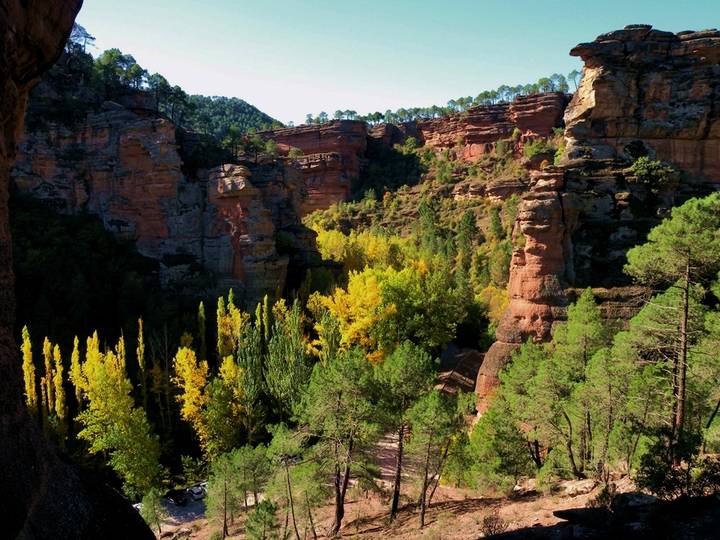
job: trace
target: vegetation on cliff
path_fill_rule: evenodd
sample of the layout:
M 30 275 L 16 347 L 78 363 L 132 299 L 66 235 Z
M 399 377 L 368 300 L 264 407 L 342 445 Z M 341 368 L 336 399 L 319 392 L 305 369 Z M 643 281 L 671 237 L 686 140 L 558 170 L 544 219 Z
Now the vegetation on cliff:
M 491 105 L 509 102 L 519 96 L 525 96 L 545 92 L 567 92 L 571 91 L 570 81 L 573 90 L 577 89 L 581 73 L 574 69 L 567 76 L 555 73 L 548 77 L 542 77 L 537 82 L 514 86 L 502 85 L 496 89 L 482 91 L 476 97 L 464 96 L 448 101 L 446 105 L 440 106 L 401 108 L 395 111 L 373 112 L 362 115 L 353 110 L 336 110 L 331 116 L 326 112 L 321 112 L 316 115 L 308 113 L 305 120 L 306 124 L 320 124 L 333 120 L 347 119 L 364 121 L 370 124 L 387 123 L 398 123 L 439 118 L 458 113 L 466 112 L 469 108 L 484 105 Z
M 120 99 L 124 96 L 135 94 L 148 105 L 169 118 L 178 126 L 221 140 L 226 137 L 231 127 L 243 133 L 283 126 L 279 122 L 241 99 L 234 97 L 189 95 L 180 87 L 172 84 L 160 73 L 151 74 L 139 65 L 133 56 L 114 48 L 103 51 L 95 58 L 86 50 L 93 46 L 94 38 L 83 28 L 76 24 L 66 45 L 64 54 L 44 78 L 55 88 L 62 90 L 62 97 L 53 96 L 51 100 L 46 100 L 45 107 L 36 107 L 44 102 L 42 96 L 33 98 L 28 120 L 31 127 L 42 121 L 57 121 L 68 123 L 81 118 L 90 110 L 98 108 L 103 101 Z M 149 97 L 154 103 L 146 102 Z

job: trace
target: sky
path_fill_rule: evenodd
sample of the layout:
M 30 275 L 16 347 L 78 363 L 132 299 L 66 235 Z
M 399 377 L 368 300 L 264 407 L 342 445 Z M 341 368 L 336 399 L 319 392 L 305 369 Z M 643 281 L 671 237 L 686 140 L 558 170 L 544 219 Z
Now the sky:
M 132 55 L 149 73 L 158 72 L 190 94 L 220 95 L 240 97 L 282 122 L 302 123 L 306 114 L 349 109 L 363 113 L 406 107 L 440 105 L 460 96 L 471 96 L 503 84 L 525 84 L 556 72 L 565 74 L 581 67 L 580 61 L 567 55 L 572 46 L 628 24 L 642 23 L 673 32 L 720 27 L 718 0 L 461 0 L 203 0 L 86 0 L 76 21 L 96 37 L 95 55 L 112 46 Z

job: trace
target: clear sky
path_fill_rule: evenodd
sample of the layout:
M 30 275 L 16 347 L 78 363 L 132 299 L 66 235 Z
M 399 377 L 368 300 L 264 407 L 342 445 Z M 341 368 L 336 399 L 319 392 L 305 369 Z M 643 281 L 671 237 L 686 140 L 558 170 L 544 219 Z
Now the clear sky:
M 86 0 L 77 21 L 97 38 L 95 54 L 114 46 L 131 55 L 149 72 L 160 72 L 173 84 L 178 84 L 191 94 L 239 96 L 282 122 L 302 122 L 306 113 L 350 109 L 363 113 L 403 107 L 439 105 L 459 96 L 476 96 L 481 90 L 536 81 L 540 77 L 581 67 L 579 61 L 568 56 L 568 51 L 579 42 L 594 40 L 596 35 L 634 23 L 647 23 L 664 30 L 676 31 L 720 27 L 720 0 L 357 0 Z

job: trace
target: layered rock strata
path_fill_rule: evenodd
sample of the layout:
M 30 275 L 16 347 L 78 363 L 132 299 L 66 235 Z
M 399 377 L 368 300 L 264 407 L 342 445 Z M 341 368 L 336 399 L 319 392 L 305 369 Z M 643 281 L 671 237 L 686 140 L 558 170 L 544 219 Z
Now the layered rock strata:
M 153 538 L 152 534 L 134 509 L 118 493 L 80 476 L 79 472 L 62 460 L 41 434 L 35 421 L 28 416 L 22 395 L 21 369 L 13 336 L 14 301 L 10 230 L 8 220 L 8 196 L 9 174 L 15 157 L 17 141 L 22 130 L 28 93 L 44 70 L 48 69 L 60 54 L 81 2 L 77 0 L 56 1 L 50 0 L 0 0 L 0 119 L 0 266 L 0 441 L 0 467 L 1 471 L 0 510 L 4 537 L 30 539 Z
M 583 287 L 593 287 L 608 319 L 623 320 L 635 314 L 650 291 L 632 285 L 622 271 L 627 249 L 642 242 L 651 228 L 675 206 L 690 197 L 705 194 L 720 187 L 718 160 L 720 153 L 720 33 L 716 31 L 669 33 L 638 25 L 600 36 L 595 42 L 580 45 L 571 51 L 585 60 L 582 83 L 565 111 L 566 154 L 561 167 L 532 172 L 529 190 L 523 195 L 513 233 L 514 248 L 508 289 L 510 302 L 497 331 L 497 339 L 486 355 L 478 375 L 476 387 L 482 411 L 498 382 L 498 373 L 524 340 L 544 341 L 550 338 L 554 322 L 564 319 L 566 307 Z M 644 155 L 671 162 L 681 171 L 678 183 L 659 190 L 636 181 L 628 167 L 634 159 Z
M 525 140 L 552 135 L 553 128 L 562 126 L 563 113 L 569 98 L 561 91 L 517 97 L 512 102 L 471 108 L 466 113 L 453 115 L 449 117 L 417 122 L 411 130 L 416 131 L 421 143 L 435 150 L 453 149 L 458 159 L 469 162 L 493 151 L 498 141 L 510 139 L 515 131 L 519 130 L 521 138 Z
M 85 121 L 73 126 L 52 125 L 36 132 L 28 132 L 20 146 L 20 156 L 12 174 L 19 191 L 43 200 L 62 213 L 89 212 L 99 217 L 107 228 L 121 238 L 133 240 L 141 254 L 159 261 L 161 280 L 166 286 L 181 282 L 201 269 L 209 271 L 216 281 L 217 291 L 234 287 L 239 298 L 252 302 L 266 294 L 277 295 L 282 292 L 289 262 L 316 264 L 320 258 L 314 251 L 314 237 L 299 224 L 300 208 L 304 195 L 303 177 L 297 166 L 272 160 L 221 165 L 187 174 L 176 136 L 176 128 L 170 121 L 147 112 L 106 103 L 100 111 L 88 114 Z M 278 236 L 283 236 L 284 246 L 291 248 L 280 254 L 277 244 Z
M 350 193 L 352 182 L 359 177 L 367 142 L 366 123 L 349 120 L 338 120 L 318 125 L 304 125 L 297 127 L 266 131 L 259 134 L 266 140 L 272 139 L 276 142 L 281 153 L 287 155 L 293 147 L 302 151 L 303 156 L 297 158 L 304 179 L 307 196 L 301 203 L 301 213 L 304 215 L 318 209 L 326 208 L 334 203 L 346 200 Z

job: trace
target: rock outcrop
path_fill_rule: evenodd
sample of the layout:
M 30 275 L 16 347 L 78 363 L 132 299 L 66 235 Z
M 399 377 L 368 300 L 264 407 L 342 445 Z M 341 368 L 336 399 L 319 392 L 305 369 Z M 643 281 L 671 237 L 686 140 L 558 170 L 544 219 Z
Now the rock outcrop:
M 303 174 L 307 196 L 301 203 L 301 214 L 305 215 L 315 210 L 326 208 L 334 203 L 348 199 L 352 182 L 358 178 L 367 143 L 366 123 L 360 121 L 346 120 L 338 120 L 318 125 L 304 125 L 293 128 L 287 128 L 261 132 L 260 136 L 267 140 L 271 139 L 275 141 L 281 154 L 287 155 L 292 148 L 300 149 L 304 155 L 295 158 Z
M 470 108 L 466 113 L 458 114 L 443 118 L 417 122 L 408 134 L 412 135 L 416 132 L 421 143 L 435 150 L 453 149 L 458 159 L 470 162 L 493 151 L 498 141 L 510 139 L 517 128 L 524 140 L 552 135 L 553 128 L 562 126 L 563 114 L 569 98 L 561 91 L 516 97 L 512 102 Z
M 55 1 L 51 0 L 0 0 L 0 36 L 2 51 L 0 55 L 0 146 L 0 382 L 0 467 L 2 471 L 2 489 L 0 493 L 0 514 L 4 537 L 29 539 L 154 538 L 140 517 L 120 495 L 90 479 L 82 478 L 77 470 L 63 461 L 41 434 L 36 424 L 28 415 L 22 396 L 21 370 L 13 335 L 14 302 L 10 231 L 8 221 L 8 190 L 10 169 L 15 158 L 17 140 L 22 130 L 28 93 L 44 70 L 50 67 L 61 51 L 81 4 L 80 0 Z
M 176 135 L 176 126 L 147 107 L 138 107 L 128 98 L 132 109 L 108 102 L 75 125 L 50 124 L 28 132 L 21 143 L 18 161 L 12 173 L 15 184 L 20 191 L 42 200 L 59 211 L 70 214 L 86 211 L 99 217 L 107 228 L 118 237 L 134 241 L 140 253 L 159 262 L 161 282 L 166 285 L 179 284 L 203 269 L 210 273 L 219 292 L 233 286 L 239 298 L 253 303 L 266 294 L 277 295 L 282 292 L 289 264 L 311 265 L 319 262 L 312 233 L 300 225 L 300 208 L 304 193 L 302 173 L 293 163 L 263 159 L 188 172 Z M 279 236 L 282 252 L 278 251 Z
M 720 32 L 713 30 L 675 34 L 653 29 L 647 25 L 636 25 L 598 37 L 596 41 L 579 45 L 571 51 L 571 55 L 581 57 L 585 64 L 582 81 L 566 113 L 568 160 L 621 158 L 633 159 L 643 155 L 672 162 L 696 178 L 720 179 L 720 39 Z
M 566 307 L 583 287 L 593 287 L 605 315 L 611 319 L 627 319 L 636 313 L 649 291 L 633 285 L 622 271 L 627 249 L 642 242 L 650 229 L 672 208 L 692 196 L 705 194 L 720 187 L 720 65 L 720 32 L 710 31 L 673 34 L 638 25 L 600 36 L 595 42 L 578 46 L 570 53 L 581 56 L 585 62 L 582 82 L 565 113 L 566 152 L 561 166 L 531 173 L 530 187 L 522 198 L 513 232 L 514 245 L 508 290 L 510 302 L 497 331 L 497 339 L 486 355 L 478 375 L 476 387 L 482 411 L 498 382 L 498 373 L 521 343 L 528 339 L 544 341 L 550 338 L 554 322 L 564 319 Z M 637 182 L 628 168 L 634 159 L 644 155 L 673 163 L 682 172 L 677 184 L 659 190 Z

